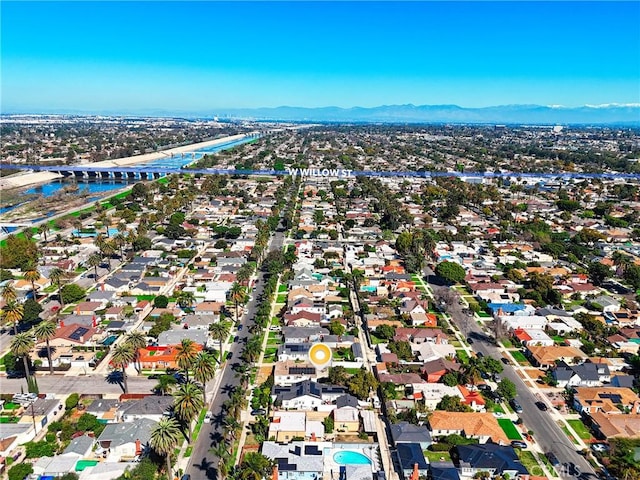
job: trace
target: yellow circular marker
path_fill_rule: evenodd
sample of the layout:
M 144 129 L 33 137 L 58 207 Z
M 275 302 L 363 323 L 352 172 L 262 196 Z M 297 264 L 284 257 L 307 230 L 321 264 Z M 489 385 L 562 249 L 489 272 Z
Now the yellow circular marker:
M 330 348 L 326 345 L 321 343 L 316 343 L 311 346 L 308 354 L 310 362 L 317 368 L 321 369 L 328 366 L 332 359 L 332 352 Z

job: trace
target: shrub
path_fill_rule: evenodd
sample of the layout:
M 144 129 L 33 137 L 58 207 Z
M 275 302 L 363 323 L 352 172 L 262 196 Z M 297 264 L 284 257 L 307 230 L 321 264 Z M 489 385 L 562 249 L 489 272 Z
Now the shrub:
M 73 393 L 66 399 L 65 404 L 65 406 L 66 410 L 70 410 L 74 408 L 78 405 L 79 399 L 79 394 L 77 393 Z
M 33 468 L 32 464 L 28 463 L 22 463 L 13 466 L 9 469 L 8 474 L 8 480 L 22 480 L 33 472 Z

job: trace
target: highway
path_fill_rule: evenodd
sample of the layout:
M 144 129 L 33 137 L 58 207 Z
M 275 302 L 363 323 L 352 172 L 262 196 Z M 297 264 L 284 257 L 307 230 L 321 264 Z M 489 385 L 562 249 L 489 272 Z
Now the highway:
M 518 394 L 516 399 L 523 408 L 523 413 L 519 414 L 526 426 L 534 432 L 534 438 L 544 452 L 553 452 L 563 466 L 556 467 L 557 472 L 562 478 L 591 480 L 598 478 L 588 461 L 576 451 L 574 446 L 556 423 L 550 413 L 539 410 L 535 404 L 538 400 L 532 391 L 524 382 L 512 366 L 507 365 L 501 376 L 510 380 L 515 384 Z M 465 337 L 474 336 L 473 350 L 500 360 L 503 356 L 499 349 L 488 340 L 486 335 L 475 321 L 451 316 L 452 321 Z M 427 268 L 425 269 L 426 279 L 430 279 L 435 274 Z
M 232 343 L 229 349 L 232 354 L 232 359 L 224 364 L 219 375 L 220 379 L 214 380 L 219 386 L 214 393 L 209 410 L 214 414 L 213 423 L 204 423 L 195 444 L 185 473 L 190 474 L 192 479 L 217 479 L 218 459 L 210 450 L 223 440 L 223 422 L 224 414 L 222 410 L 223 403 L 229 398 L 229 392 L 241 382 L 231 367 L 238 359 L 246 338 L 250 336 L 248 328 L 252 321 L 258 305 L 258 301 L 263 291 L 265 281 L 263 272 L 257 272 L 258 281 L 253 293 L 252 299 L 248 302 L 245 312 L 240 319 L 240 323 L 243 327 L 237 334 L 239 338 L 238 342 Z M 278 250 L 282 249 L 285 236 L 284 232 L 276 232 L 271 240 L 270 250 Z

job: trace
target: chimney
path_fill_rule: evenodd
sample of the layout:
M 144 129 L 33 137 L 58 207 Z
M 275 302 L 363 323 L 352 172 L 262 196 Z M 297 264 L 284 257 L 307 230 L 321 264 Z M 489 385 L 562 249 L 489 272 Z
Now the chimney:
M 278 480 L 279 475 L 278 472 L 278 468 L 277 464 L 275 464 L 272 471 L 272 480 Z
M 419 479 L 419 475 L 418 464 L 414 462 L 414 466 L 413 471 L 411 476 L 411 480 L 417 480 Z
M 101 283 L 100 286 L 101 291 L 104 291 L 105 288 L 104 283 Z
M 136 457 L 142 453 L 141 443 L 139 439 L 136 439 L 135 444 L 136 449 L 135 452 Z
M 61 319 L 59 323 L 60 328 L 62 328 L 66 325 L 64 325 L 64 320 Z

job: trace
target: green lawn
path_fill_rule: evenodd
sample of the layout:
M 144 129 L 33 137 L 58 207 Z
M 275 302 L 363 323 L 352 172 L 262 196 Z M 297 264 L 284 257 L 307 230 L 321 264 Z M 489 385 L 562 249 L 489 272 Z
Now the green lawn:
M 428 458 L 429 463 L 444 461 L 448 462 L 452 460 L 449 452 L 445 451 L 441 452 L 437 452 L 428 450 L 423 451 L 425 458 Z
M 501 418 L 497 420 L 500 426 L 503 430 L 507 436 L 508 440 L 521 440 L 522 438 L 512 421 L 509 419 Z
M 562 430 L 565 434 L 574 444 L 578 444 L 578 442 L 575 437 L 575 435 L 571 432 L 567 426 L 563 425 L 561 427 Z
M 565 338 L 557 335 L 552 337 L 555 343 L 562 344 L 564 344 L 565 340 Z
M 192 440 L 194 443 L 197 438 L 203 423 L 207 412 L 207 408 L 203 408 L 198 418 L 192 437 Z
M 500 404 L 496 404 L 493 408 L 493 413 L 499 413 L 504 414 L 506 413 Z
M 283 304 L 287 302 L 287 294 L 278 294 L 277 296 L 276 303 L 281 303 Z
M 521 462 L 529 472 L 532 475 L 542 476 L 543 472 L 538 462 L 532 452 L 530 451 L 520 449 L 516 449 L 516 452 Z
M 578 419 L 568 420 L 567 422 L 579 437 L 583 440 L 591 440 L 591 435 L 589 431 L 582 422 L 582 421 Z
M 522 364 L 526 364 L 530 363 L 528 361 L 522 352 L 518 351 L 512 351 L 514 352 L 510 352 L 513 357 L 518 363 Z
M 282 293 L 287 292 L 287 285 L 280 284 L 278 288 L 278 293 Z
M 274 362 L 276 358 L 278 349 L 273 347 L 267 347 L 265 350 L 264 356 L 263 358 L 264 362 Z
M 184 456 L 185 458 L 189 458 L 191 455 L 193 450 L 193 446 L 188 446 L 185 451 L 185 455 Z
M 469 361 L 469 356 L 465 350 L 456 350 L 456 356 L 460 362 L 461 363 L 466 365 Z
M 511 341 L 507 339 L 503 339 L 505 340 L 502 340 L 502 345 L 506 348 L 508 349 L 513 348 L 513 345 Z

